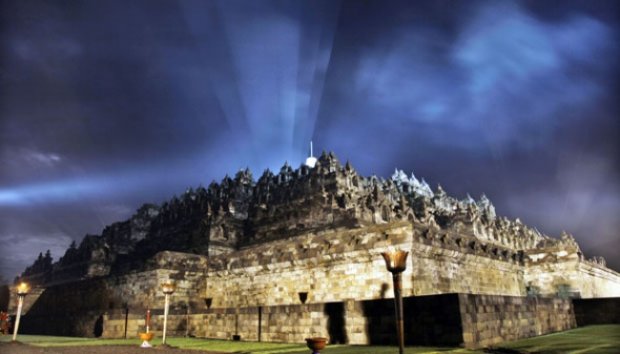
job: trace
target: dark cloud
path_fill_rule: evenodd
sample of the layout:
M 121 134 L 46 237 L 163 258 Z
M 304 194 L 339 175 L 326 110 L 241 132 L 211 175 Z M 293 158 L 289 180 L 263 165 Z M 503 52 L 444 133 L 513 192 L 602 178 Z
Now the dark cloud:
M 443 187 L 456 196 L 488 194 L 501 214 L 520 219 L 554 236 L 564 229 L 575 234 L 586 252 L 605 255 L 613 267 L 620 270 L 616 216 L 620 213 L 618 126 L 618 5 L 615 1 L 517 2 L 475 1 L 343 1 L 299 2 L 183 1 L 81 2 L 20 1 L 0 3 L 0 245 L 13 253 L 3 273 L 10 278 L 39 252 L 49 248 L 57 258 L 70 239 L 78 240 L 86 233 L 98 233 L 108 223 L 126 218 L 143 202 L 161 202 L 191 186 L 203 185 L 248 165 L 257 175 L 265 168 L 278 169 L 286 160 L 296 165 L 304 159 L 310 138 L 319 149 L 334 150 L 342 160 L 349 159 L 360 172 L 388 177 L 396 166 Z

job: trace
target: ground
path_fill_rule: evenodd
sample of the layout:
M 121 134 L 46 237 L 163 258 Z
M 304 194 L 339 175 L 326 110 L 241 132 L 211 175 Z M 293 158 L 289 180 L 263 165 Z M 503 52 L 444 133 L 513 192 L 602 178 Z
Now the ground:
M 112 345 L 90 346 L 86 347 L 82 346 L 60 347 L 41 347 L 23 344 L 0 343 L 0 353 L 7 354 L 144 354 L 148 351 L 136 345 L 132 346 L 122 345 Z M 152 350 L 157 354 L 195 354 L 199 353 L 212 354 L 219 354 L 222 352 L 201 352 L 189 349 L 163 349 Z
M 170 338 L 169 343 L 179 348 L 163 348 L 155 341 L 156 349 L 141 349 L 137 339 L 113 340 L 22 335 L 18 339 L 22 342 L 17 344 L 10 343 L 11 336 L 0 336 L 0 353 L 5 354 L 144 354 L 150 351 L 154 354 L 221 354 L 225 353 L 246 354 L 301 354 L 310 352 L 304 345 L 296 344 L 241 342 L 187 338 Z M 563 353 L 576 354 L 620 354 L 620 325 L 600 325 L 584 327 L 564 332 L 506 343 L 496 347 L 483 350 L 472 351 L 460 348 L 406 347 L 406 354 L 456 353 L 467 354 L 495 353 L 512 354 L 522 353 L 555 354 Z M 321 353 L 326 354 L 392 354 L 398 351 L 396 347 L 358 346 L 330 346 Z

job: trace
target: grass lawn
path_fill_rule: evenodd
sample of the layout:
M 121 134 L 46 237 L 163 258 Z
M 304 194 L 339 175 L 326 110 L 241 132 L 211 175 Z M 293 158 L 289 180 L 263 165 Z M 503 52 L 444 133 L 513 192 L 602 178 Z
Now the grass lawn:
M 542 354 L 554 354 L 558 353 L 577 354 L 616 354 L 620 353 L 620 325 L 597 325 L 583 327 L 572 330 L 526 339 L 501 344 L 501 348 L 508 348 L 524 352 L 534 352 Z
M 297 344 L 233 341 L 209 339 L 171 337 L 167 339 L 167 344 L 177 347 L 187 349 L 208 350 L 244 354 L 306 354 L 311 351 L 303 344 Z M 139 339 L 105 339 L 27 335 L 19 335 L 17 340 L 32 345 L 46 347 L 103 345 L 133 345 L 137 346 L 141 343 Z M 397 353 L 398 349 L 394 346 L 363 346 L 333 345 L 321 351 L 322 354 L 380 354 L 384 353 L 389 354 Z M 413 347 L 409 347 L 404 351 L 408 354 L 429 353 L 452 353 L 473 354 L 482 353 L 482 351 L 474 351 L 457 348 Z M 161 338 L 157 338 L 150 342 L 155 346 L 161 344 Z M 0 341 L 11 341 L 11 336 L 0 336 Z
M 303 344 L 297 344 L 233 341 L 208 339 L 171 337 L 166 340 L 168 344 L 179 348 L 227 352 L 239 354 L 306 354 L 311 351 Z M 105 339 L 27 335 L 19 335 L 17 340 L 36 346 L 51 347 L 58 346 L 122 345 L 133 345 L 137 346 L 141 343 L 139 339 Z M 321 351 L 322 354 L 393 354 L 399 352 L 396 346 L 363 346 L 333 345 Z M 409 354 L 428 353 L 448 353 L 479 354 L 483 351 L 473 351 L 460 348 L 414 347 L 407 347 L 405 353 Z M 161 338 L 157 338 L 150 342 L 155 346 L 161 344 Z M 0 336 L 0 341 L 10 341 L 12 336 Z
M 523 353 L 534 352 L 541 354 L 556 354 L 560 353 L 583 354 L 620 354 L 620 325 L 601 325 L 599 326 L 590 326 L 568 331 L 512 342 L 503 343 L 495 347 L 512 349 Z M 268 343 L 262 342 L 235 342 L 231 341 L 191 338 L 177 338 L 173 337 L 168 339 L 168 344 L 181 348 L 192 349 L 199 349 L 244 354 L 293 354 L 310 353 L 305 345 L 299 344 Z M 101 345 L 139 345 L 140 341 L 136 339 L 102 339 L 25 335 L 21 335 L 17 338 L 22 342 L 37 346 L 78 346 Z M 398 352 L 397 347 L 333 345 L 320 352 L 326 354 L 393 354 Z M 420 353 L 457 353 L 466 354 L 483 353 L 482 350 L 475 351 L 459 348 L 407 347 L 405 352 L 409 354 Z M 0 336 L 0 341 L 10 341 L 12 336 Z M 161 343 L 161 339 L 154 339 L 151 344 L 157 345 Z

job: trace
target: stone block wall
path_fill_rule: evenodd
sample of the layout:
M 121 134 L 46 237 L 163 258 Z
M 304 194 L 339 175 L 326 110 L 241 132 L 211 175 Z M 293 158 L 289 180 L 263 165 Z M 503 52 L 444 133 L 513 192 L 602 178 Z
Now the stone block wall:
M 570 299 L 550 298 L 518 297 L 483 295 L 459 294 L 460 309 L 463 327 L 463 341 L 466 347 L 471 348 L 485 347 L 507 341 L 536 336 L 559 331 L 567 330 L 576 327 L 572 303 Z
M 197 337 L 213 338 L 228 339 L 232 339 L 232 335 L 236 333 L 237 324 L 240 318 L 242 322 L 248 323 L 252 321 L 243 321 L 245 316 L 236 314 L 236 309 L 232 309 L 228 310 L 224 310 L 203 314 L 191 315 L 191 325 L 190 330 L 191 334 Z
M 294 343 L 303 343 L 305 338 L 317 336 L 328 337 L 331 343 L 368 344 L 392 344 L 396 343 L 393 299 L 353 301 L 300 305 L 284 305 L 238 308 L 210 309 L 198 314 L 188 314 L 173 310 L 168 319 L 168 335 L 184 335 L 231 340 L 236 335 L 240 340 Z M 458 296 L 453 294 L 435 296 L 413 297 L 405 299 L 405 312 L 408 344 L 428 344 L 459 345 L 462 341 L 458 302 Z M 123 338 L 125 331 L 125 313 L 118 312 L 105 315 L 103 336 L 109 338 Z M 144 331 L 144 316 L 140 314 L 129 314 L 127 321 L 127 337 L 136 337 L 139 331 Z M 152 317 L 151 330 L 161 337 L 163 328 L 163 317 L 159 308 Z
M 195 314 L 188 314 L 181 311 L 171 311 L 168 318 L 168 336 L 182 336 L 186 334 L 197 337 L 224 339 L 232 340 L 234 336 L 238 336 L 240 340 L 278 342 L 292 342 L 301 343 L 306 338 L 312 336 L 328 336 L 329 315 L 325 314 L 325 304 L 315 304 L 311 305 L 283 305 L 279 306 L 213 309 Z M 105 315 L 103 337 L 110 338 L 120 338 L 124 336 L 125 330 L 125 313 L 118 312 Z M 131 314 L 127 318 L 127 329 L 128 337 L 136 337 L 139 332 L 143 332 L 145 327 L 144 314 Z M 163 309 L 152 310 L 151 326 L 150 330 L 161 338 L 163 327 Z
M 259 245 L 225 255 L 212 257 L 209 266 L 207 294 L 213 298 L 213 307 L 218 308 L 269 306 L 300 304 L 298 292 L 308 292 L 308 303 L 319 303 L 339 301 L 349 298 L 360 299 L 382 298 L 391 285 L 391 276 L 385 269 L 385 263 L 379 253 L 391 247 L 406 249 L 411 249 L 411 225 L 403 224 L 398 227 L 390 226 L 381 226 L 360 230 L 344 230 L 332 233 L 312 234 L 297 237 L 293 240 L 279 240 Z M 405 275 L 404 287 L 410 294 L 412 290 L 411 277 Z M 410 267 L 406 274 L 412 273 Z
M 118 328 L 125 328 L 125 308 L 130 314 L 128 331 L 137 336 L 139 322 L 143 318 L 146 308 L 162 308 L 164 301 L 164 296 L 160 289 L 162 283 L 172 281 L 178 286 L 171 299 L 171 309 L 178 312 L 196 308 L 204 305 L 201 294 L 204 290 L 204 270 L 206 266 L 206 257 L 169 252 L 161 252 L 147 264 L 144 271 L 117 276 L 88 279 L 33 289 L 25 301 L 22 333 L 64 335 L 89 337 L 113 334 L 118 337 Z M 103 322 L 107 324 L 105 334 L 102 326 Z M 17 302 L 14 295 L 11 302 Z M 15 313 L 15 306 L 9 310 Z
M 617 272 L 603 266 L 590 263 L 586 261 L 580 261 L 576 270 L 578 276 L 574 286 L 580 293 L 580 297 L 585 298 L 614 297 L 620 297 L 620 278 Z
M 413 230 L 413 243 L 411 249 L 412 255 L 414 295 L 426 295 L 442 293 L 465 293 L 520 296 L 525 295 L 525 287 L 523 281 L 523 266 L 522 253 L 486 240 L 481 240 L 466 233 L 455 234 L 450 231 L 431 229 L 418 225 Z
M 612 298 L 582 299 L 574 299 L 573 302 L 576 321 L 577 325 L 582 326 L 598 324 L 620 324 L 620 297 L 616 297 Z
M 123 337 L 125 328 L 124 308 L 129 308 L 127 336 L 134 336 L 144 328 L 144 313 L 147 307 L 153 309 L 152 331 L 161 331 L 164 298 L 160 289 L 162 282 L 175 281 L 178 290 L 171 296 L 170 334 L 230 339 L 235 334 L 246 340 L 301 342 L 307 336 L 327 336 L 338 342 L 361 344 L 390 342 L 393 319 L 391 275 L 386 271 L 380 252 L 396 248 L 410 251 L 407 268 L 403 275 L 403 295 L 409 298 L 408 328 L 409 338 L 423 341 L 417 344 L 465 344 L 472 347 L 570 328 L 570 318 L 554 316 L 551 310 L 564 314 L 573 310 L 544 302 L 533 304 L 528 300 L 493 300 L 513 298 L 487 295 L 524 295 L 526 282 L 538 279 L 540 284 L 554 284 L 556 275 L 569 276 L 578 284 L 592 284 L 591 288 L 605 289 L 603 283 L 613 284 L 618 273 L 575 260 L 541 264 L 524 264 L 520 253 L 464 235 L 448 235 L 436 230 L 430 232 L 406 222 L 401 222 L 310 233 L 289 239 L 271 241 L 226 254 L 215 255 L 208 259 L 203 256 L 171 252 L 160 252 L 138 272 L 53 286 L 46 289 L 48 300 L 42 302 L 41 309 L 57 300 L 72 311 L 63 315 L 67 321 L 54 326 L 55 334 L 69 334 L 63 328 L 73 326 L 74 335 L 92 336 L 99 321 L 103 323 L 103 336 Z M 445 298 L 433 296 L 427 298 L 449 299 L 440 306 L 433 305 L 437 300 L 418 307 L 425 295 L 449 294 Z M 449 293 L 466 293 L 492 304 L 480 304 L 469 298 L 455 297 Z M 300 303 L 299 292 L 308 292 L 307 306 Z M 38 321 L 55 313 L 46 310 L 39 313 Z M 204 297 L 212 298 L 212 309 L 206 310 Z M 419 322 L 429 324 L 423 328 L 416 327 Z M 425 328 L 439 328 L 436 332 L 428 332 Z M 32 333 L 43 333 L 33 327 Z M 76 317 L 80 313 L 87 317 Z
M 93 337 L 100 333 L 102 322 L 101 316 L 109 306 L 110 300 L 106 282 L 102 279 L 90 279 L 92 280 L 52 286 L 42 290 L 40 294 L 28 295 L 26 299 L 36 297 L 36 301 L 25 312 L 20 325 L 22 333 L 31 334 L 41 334 L 73 336 Z
M 237 308 L 215 308 L 194 315 L 172 310 L 168 320 L 168 336 L 184 335 L 231 340 L 236 335 L 240 340 L 297 343 L 302 343 L 306 337 L 317 336 L 329 337 L 331 343 L 368 344 L 396 344 L 393 298 L 374 300 L 336 302 L 302 305 L 283 305 Z M 576 327 L 571 299 L 547 298 L 534 298 L 462 294 L 431 295 L 404 298 L 405 336 L 407 344 L 456 346 L 463 345 L 469 348 L 484 347 L 502 342 L 565 330 Z M 104 337 L 117 338 L 124 336 L 124 313 L 104 315 Z M 136 337 L 138 332 L 144 330 L 144 315 L 129 314 L 127 332 L 129 337 Z M 156 310 L 150 329 L 161 337 L 163 322 L 162 310 Z
M 461 319 L 459 309 L 459 299 L 458 294 L 444 294 L 439 295 L 408 297 L 403 299 L 403 305 L 405 336 L 405 344 L 410 345 L 432 345 L 459 346 L 463 341 Z M 397 343 L 396 333 L 394 299 L 382 299 L 380 300 L 369 300 L 352 303 L 354 311 L 347 311 L 347 324 L 351 319 L 359 324 L 348 329 L 347 333 L 353 343 L 380 345 Z
M 115 303 L 110 306 L 113 308 L 123 308 L 126 306 L 133 309 L 141 309 L 161 307 L 164 302 L 164 295 L 161 290 L 161 284 L 171 281 L 176 284 L 176 288 L 175 292 L 171 297 L 171 308 L 184 307 L 188 304 L 193 307 L 198 307 L 202 301 L 202 294 L 204 287 L 199 286 L 204 283 L 204 276 L 202 272 L 198 275 L 180 270 L 156 269 L 143 272 L 126 274 L 126 275 L 107 279 L 108 289 Z
M 523 267 L 518 263 L 460 251 L 447 249 L 416 243 L 412 248 L 412 273 L 413 293 L 417 295 L 428 295 L 446 293 L 464 293 L 487 294 L 521 296 L 526 294 L 523 284 Z
M 209 261 L 206 296 L 213 298 L 213 307 L 245 307 L 269 306 L 299 303 L 298 292 L 308 292 L 308 303 L 320 303 L 342 301 L 346 299 L 367 300 L 383 298 L 392 294 L 392 282 L 380 253 L 386 250 L 396 248 L 410 251 L 407 270 L 403 274 L 403 295 L 407 296 L 462 292 L 466 293 L 512 295 L 524 295 L 523 266 L 515 254 L 502 254 L 503 250 L 495 246 L 485 251 L 486 245 L 472 244 L 464 238 L 462 244 L 447 244 L 439 239 L 430 240 L 421 236 L 422 231 L 416 229 L 409 223 L 374 225 L 365 228 L 304 235 L 288 240 L 279 240 L 261 244 L 224 255 L 213 256 Z
M 127 328 L 127 338 L 136 338 L 140 332 L 145 332 L 145 322 L 144 315 L 140 313 L 126 313 L 123 311 L 111 311 L 103 315 L 103 324 L 102 338 L 123 338 L 125 334 L 125 328 Z
M 127 338 L 138 338 L 140 333 L 146 331 L 146 312 L 130 312 L 135 310 L 130 309 L 128 313 L 121 311 L 111 311 L 106 313 L 103 317 L 104 322 L 102 336 L 104 338 L 124 338 L 126 329 Z M 206 337 L 198 333 L 199 325 L 203 322 L 199 320 L 200 315 L 192 315 L 183 310 L 170 310 L 168 318 L 167 331 L 167 336 L 182 336 L 189 335 L 199 337 Z M 156 337 L 161 337 L 163 332 L 163 309 L 153 309 L 151 312 L 151 318 L 149 331 L 154 332 Z
M 574 257 L 567 257 L 554 262 L 534 262 L 528 263 L 524 269 L 524 283 L 530 286 L 536 287 L 540 294 L 547 296 L 556 296 L 588 298 L 605 297 L 615 297 L 620 296 L 620 277 L 618 273 L 608 268 Z
M 169 282 L 176 283 L 176 290 L 170 299 L 172 309 L 189 307 L 194 308 L 201 307 L 205 284 L 205 272 L 207 268 L 207 258 L 204 256 L 166 251 L 158 253 L 146 266 L 144 270 L 139 272 L 133 272 L 117 276 L 105 278 L 111 302 L 109 308 L 113 309 L 130 308 L 132 312 L 139 310 L 143 312 L 148 308 L 160 308 L 164 302 L 164 295 L 161 290 L 161 284 Z
M 246 340 L 274 342 L 289 342 L 296 343 L 303 342 L 306 337 L 327 335 L 327 318 L 324 312 L 324 304 L 314 304 L 312 305 L 286 305 L 232 309 L 218 309 L 210 310 L 206 313 L 192 317 L 192 326 L 196 328 L 196 333 L 204 333 L 204 337 L 230 339 L 237 334 L 241 340 Z

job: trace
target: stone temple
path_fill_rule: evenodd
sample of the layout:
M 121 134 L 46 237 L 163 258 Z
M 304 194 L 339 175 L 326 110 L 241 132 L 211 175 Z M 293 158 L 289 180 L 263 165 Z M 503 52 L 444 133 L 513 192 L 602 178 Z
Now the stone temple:
M 579 302 L 589 298 L 620 296 L 620 274 L 606 267 L 603 258 L 586 259 L 572 236 L 564 232 L 558 240 L 520 222 L 496 215 L 493 204 L 488 198 L 456 200 L 439 187 L 434 190 L 424 181 L 397 170 L 390 179 L 360 176 L 348 162 L 343 166 L 332 153 L 325 153 L 295 170 L 286 163 L 276 175 L 267 170 L 255 181 L 247 168 L 205 188 L 190 189 L 162 205 L 144 204 L 130 219 L 107 226 L 100 235 L 87 235 L 79 245 L 73 244 L 57 262 L 42 256 L 20 276 L 36 287 L 26 299 L 26 314 L 22 321 L 24 333 L 115 337 L 134 337 L 143 330 L 145 309 L 152 309 L 154 331 L 161 331 L 164 296 L 159 287 L 170 280 L 177 284 L 168 327 L 177 335 L 228 339 L 299 342 L 310 336 L 329 336 L 331 343 L 375 344 L 395 342 L 392 281 L 380 253 L 394 248 L 411 252 L 403 279 L 406 342 L 476 347 L 575 327 L 580 320 Z

